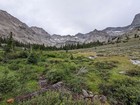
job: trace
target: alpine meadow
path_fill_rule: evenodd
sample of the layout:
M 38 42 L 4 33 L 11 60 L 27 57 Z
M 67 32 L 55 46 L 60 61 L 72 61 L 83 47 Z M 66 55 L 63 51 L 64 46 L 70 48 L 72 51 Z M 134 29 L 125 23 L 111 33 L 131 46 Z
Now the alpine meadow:
M 140 105 L 140 14 L 136 14 L 131 24 L 123 27 L 108 27 L 102 30 L 98 30 L 96 29 L 90 32 L 86 33 L 78 33 L 74 35 L 67 35 L 51 34 L 45 31 L 45 29 L 35 26 L 29 26 L 9 13 L 3 10 L 0 10 L 0 105 Z M 50 15 L 49 19 L 53 15 Z

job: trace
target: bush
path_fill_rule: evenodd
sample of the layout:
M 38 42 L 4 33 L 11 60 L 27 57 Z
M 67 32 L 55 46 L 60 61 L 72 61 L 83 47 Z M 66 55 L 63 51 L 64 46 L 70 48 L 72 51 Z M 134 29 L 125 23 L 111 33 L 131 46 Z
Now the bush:
M 3 61 L 3 57 L 0 56 L 0 62 Z
M 0 78 L 0 93 L 5 94 L 11 92 L 17 87 L 17 83 L 16 79 L 12 76 L 8 76 L 8 74 L 6 71 L 3 76 L 3 77 Z
M 50 59 L 49 62 L 52 63 L 58 64 L 59 63 L 63 61 L 64 60 L 60 59 L 52 58 L 54 59 Z
M 11 53 L 7 53 L 5 56 L 8 58 L 6 59 L 12 59 L 23 58 L 27 58 L 28 57 L 28 53 L 27 52 L 23 52 L 17 53 L 19 52 L 14 53 L 16 52 L 12 53 L 11 51 Z
M 130 76 L 140 76 L 140 69 L 136 68 L 135 69 L 127 71 L 126 72 L 127 75 Z
M 74 77 L 67 78 L 67 80 L 65 81 L 67 88 L 68 86 L 70 90 L 76 93 L 81 93 L 82 88 L 83 89 L 87 89 L 86 88 L 85 80 L 83 78 L 79 77 L 72 76 Z
M 123 105 L 136 105 L 138 100 L 137 100 L 140 94 L 140 81 L 135 80 L 128 78 L 124 78 L 126 79 L 118 80 L 114 80 L 113 83 L 104 83 L 100 84 L 99 88 L 100 88 L 101 93 L 107 95 L 109 97 L 111 104 L 111 105 L 115 105 L 121 103 L 123 103 Z
M 74 58 L 73 54 L 70 54 L 70 59 L 73 60 Z
M 62 67 L 61 68 L 65 70 L 68 74 L 72 73 L 75 73 L 77 68 L 79 67 L 73 62 L 68 62 L 70 63 L 64 62 L 63 61 L 61 65 Z M 70 73 L 68 73 L 68 72 L 69 72 Z
M 106 61 L 102 62 L 96 62 L 95 65 L 97 68 L 102 69 L 114 69 L 112 68 L 117 67 L 118 62 L 116 61 Z
M 36 58 L 35 54 L 31 53 L 27 59 L 27 63 L 32 64 L 37 64 L 37 56 Z
M 63 80 L 65 77 L 65 71 L 63 70 L 53 70 L 55 71 L 52 70 L 46 73 L 48 74 L 46 76 L 49 84 L 53 84 Z
M 15 59 L 19 58 L 19 54 L 17 53 L 10 53 L 6 54 L 6 57 L 9 59 Z
M 19 65 L 14 63 L 15 64 L 11 64 L 7 67 L 11 70 L 19 70 L 20 68 L 20 66 Z
M 41 95 L 35 98 L 28 101 L 22 102 L 17 105 L 90 105 L 94 104 L 88 101 L 89 102 L 85 102 L 85 101 L 81 99 L 82 100 L 77 100 L 72 98 L 72 97 L 73 96 L 68 93 L 60 92 L 48 91 L 43 95 L 41 97 Z
M 48 56 L 46 57 L 50 57 L 55 58 L 56 56 L 56 55 L 51 53 L 46 55 Z
M 20 81 L 18 82 L 24 82 L 20 84 L 23 84 L 30 80 L 37 80 L 37 71 L 35 71 L 32 67 L 28 66 L 24 67 L 26 68 L 21 69 L 18 71 L 19 75 L 17 76 L 19 76 L 18 80 Z
M 118 62 L 116 61 L 103 61 L 101 62 L 97 62 L 94 64 L 97 70 L 96 71 L 97 74 L 100 75 L 103 80 L 107 81 L 109 79 L 110 75 L 110 70 L 114 68 L 115 67 L 117 67 Z
M 19 53 L 19 58 L 27 58 L 28 57 L 28 53 L 24 51 L 23 51 Z
M 107 81 L 110 77 L 110 71 L 106 69 L 105 70 L 103 69 L 104 70 L 101 69 L 99 70 L 98 71 L 99 76 L 100 75 L 103 80 Z
M 84 57 L 83 56 L 79 56 L 75 59 L 82 61 Z

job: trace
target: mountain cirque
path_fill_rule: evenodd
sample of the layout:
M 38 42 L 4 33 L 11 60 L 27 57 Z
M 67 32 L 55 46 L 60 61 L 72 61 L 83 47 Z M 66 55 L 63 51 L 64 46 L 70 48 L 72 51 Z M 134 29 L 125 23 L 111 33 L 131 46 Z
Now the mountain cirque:
M 123 27 L 109 27 L 103 30 L 99 30 L 101 31 L 95 29 L 95 30 L 85 34 L 79 33 L 73 36 L 69 35 L 62 36 L 60 35 L 51 35 L 48 33 L 43 29 L 35 26 L 31 27 L 30 27 L 16 18 L 5 11 L 1 10 L 0 11 L 0 36 L 3 37 L 7 37 L 11 31 L 13 34 L 13 38 L 18 41 L 24 43 L 29 44 L 27 43 L 34 44 L 43 44 L 46 46 L 55 46 L 59 47 L 66 44 L 86 43 L 95 42 L 97 41 L 102 42 L 106 42 L 111 41 L 115 38 L 124 34 L 127 33 L 135 28 L 140 26 L 140 14 L 137 14 L 134 19 L 131 25 L 130 25 Z

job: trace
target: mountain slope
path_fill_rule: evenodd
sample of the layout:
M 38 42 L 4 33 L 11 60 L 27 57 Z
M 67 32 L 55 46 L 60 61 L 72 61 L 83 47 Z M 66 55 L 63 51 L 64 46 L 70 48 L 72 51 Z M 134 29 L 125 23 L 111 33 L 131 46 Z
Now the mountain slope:
M 136 15 L 131 25 L 131 26 L 135 27 L 139 27 L 140 25 L 140 13 Z
M 109 27 L 103 30 L 104 31 L 110 35 L 111 36 L 119 36 L 125 34 L 127 32 L 129 32 L 133 29 L 140 26 L 140 14 L 139 14 L 135 15 L 135 16 L 131 24 L 132 25 L 130 25 L 123 27 Z
M 30 27 L 16 18 L 11 15 L 5 11 L 1 10 L 0 11 L 0 36 L 3 37 L 7 37 L 11 31 L 13 34 L 14 39 L 20 42 L 28 44 L 28 43 L 33 44 L 43 44 L 46 46 L 55 46 L 59 47 L 68 44 L 86 43 L 95 42 L 100 41 L 98 42 L 103 42 L 107 43 L 108 41 L 112 41 L 114 38 L 122 35 L 126 33 L 128 33 L 136 27 L 139 27 L 140 25 L 140 14 L 137 14 L 134 19 L 131 25 L 130 25 L 123 27 L 109 27 L 103 30 L 99 30 L 101 31 L 95 29 L 95 30 L 85 34 L 79 33 L 73 36 L 69 35 L 64 36 L 58 35 L 51 35 L 44 30 L 44 29 L 34 26 L 35 27 Z
M 48 39 L 46 38 L 44 38 L 40 37 L 40 33 L 37 33 L 34 29 L 29 27 L 24 23 L 21 22 L 21 21 L 9 14 L 5 11 L 0 10 L 0 36 L 3 37 L 7 37 L 11 31 L 13 34 L 14 39 L 20 42 L 25 43 L 29 43 L 34 44 L 32 43 L 43 44 L 44 42 L 44 40 Z M 45 33 L 45 35 L 47 37 L 49 37 L 49 34 Z M 42 37 L 43 35 L 44 33 L 42 33 Z M 46 44 L 48 43 L 46 42 L 44 43 Z

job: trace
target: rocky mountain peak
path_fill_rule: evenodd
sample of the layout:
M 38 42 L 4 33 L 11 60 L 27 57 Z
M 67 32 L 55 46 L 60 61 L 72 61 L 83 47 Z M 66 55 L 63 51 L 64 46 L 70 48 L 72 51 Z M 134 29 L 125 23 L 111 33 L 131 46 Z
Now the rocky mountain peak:
M 15 17 L 6 12 L 7 11 L 0 10 L 0 37 L 7 37 L 11 31 L 13 34 L 14 39 L 20 42 L 28 44 L 28 43 L 33 44 L 43 44 L 46 46 L 55 46 L 59 47 L 64 45 L 67 44 L 84 43 L 96 42 L 98 41 L 103 42 L 107 42 L 113 38 L 111 37 L 117 37 L 122 35 L 130 31 L 136 27 L 140 26 L 140 14 L 137 14 L 134 19 L 131 25 L 130 25 L 123 27 L 109 27 L 103 30 L 98 30 L 96 29 L 90 32 L 85 34 L 79 33 L 73 36 L 74 35 L 64 35 L 66 36 L 58 35 L 51 35 L 48 33 L 42 28 L 34 26 L 30 27 Z
M 117 36 L 115 37 L 120 36 L 132 30 L 137 27 L 140 27 L 140 13 L 138 14 L 136 14 L 131 24 L 123 27 L 109 27 L 103 30 L 104 31 L 111 36 Z
M 26 24 L 22 22 L 18 19 L 7 12 L 3 10 L 0 10 L 0 22 L 3 23 L 1 22 L 5 23 L 4 22 L 7 23 L 9 23 L 9 26 L 11 24 L 20 26 L 23 25 L 25 26 L 23 27 L 27 27 L 27 25 Z M 16 24 L 13 23 L 18 23 Z M 6 22 L 5 22 L 5 21 L 6 21 Z
M 140 13 L 136 15 L 135 15 L 134 19 L 131 25 L 132 26 L 136 27 L 139 26 L 140 26 Z
M 31 27 L 31 29 L 36 33 L 34 34 L 42 35 L 49 36 L 51 35 L 42 28 L 34 26 Z
M 93 32 L 99 32 L 96 28 Z
M 8 14 L 6 11 L 2 10 L 0 10 L 0 14 Z
M 7 12 L 3 10 L 0 10 L 0 14 L 6 14 Z
M 50 44 L 50 41 L 46 40 L 48 39 L 48 36 L 50 36 L 46 31 L 41 28 L 30 28 L 29 26 L 22 22 L 20 20 L 6 12 L 7 11 L 0 10 L 0 37 L 4 37 L 6 38 L 9 34 L 11 31 L 13 34 L 13 38 L 18 41 L 24 43 L 29 44 L 27 43 L 34 44 L 43 44 L 47 45 Z

